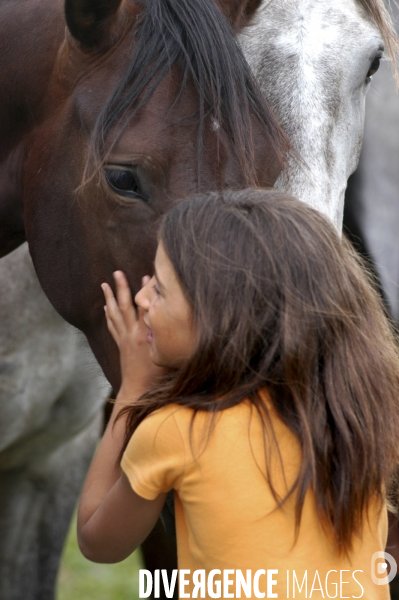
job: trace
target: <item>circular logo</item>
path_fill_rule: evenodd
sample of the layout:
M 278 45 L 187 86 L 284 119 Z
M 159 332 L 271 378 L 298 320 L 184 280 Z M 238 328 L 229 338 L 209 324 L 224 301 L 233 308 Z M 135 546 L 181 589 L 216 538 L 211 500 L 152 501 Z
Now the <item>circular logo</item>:
M 391 582 L 395 576 L 397 572 L 397 564 L 395 560 L 392 555 L 386 552 L 380 551 L 373 554 L 371 561 L 371 575 L 373 583 L 377 585 L 385 585 Z M 389 574 L 387 574 L 387 568 L 389 564 L 390 570 Z

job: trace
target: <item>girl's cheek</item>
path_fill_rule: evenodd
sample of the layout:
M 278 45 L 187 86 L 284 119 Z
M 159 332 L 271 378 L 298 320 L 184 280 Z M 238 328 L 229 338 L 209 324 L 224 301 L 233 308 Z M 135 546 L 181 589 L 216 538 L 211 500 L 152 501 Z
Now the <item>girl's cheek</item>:
M 149 310 L 154 309 L 155 305 L 156 307 L 157 301 L 158 299 L 156 294 L 154 292 L 151 297 L 150 306 Z

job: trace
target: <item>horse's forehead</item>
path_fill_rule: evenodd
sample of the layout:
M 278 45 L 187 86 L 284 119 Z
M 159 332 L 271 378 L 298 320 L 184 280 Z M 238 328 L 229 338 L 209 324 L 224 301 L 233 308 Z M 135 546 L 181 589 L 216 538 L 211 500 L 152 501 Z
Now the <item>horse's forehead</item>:
M 252 27 L 242 39 L 247 58 L 256 74 L 267 72 L 271 80 L 267 87 L 272 87 L 274 80 L 287 79 L 291 89 L 295 80 L 294 92 L 303 94 L 305 86 L 314 89 L 322 101 L 325 108 L 342 99 L 347 85 L 361 85 L 364 81 L 371 62 L 379 48 L 383 46 L 382 35 L 357 0 L 305 0 L 272 0 L 262 6 Z M 259 44 L 255 44 L 255 40 L 263 40 L 259 52 Z M 281 104 L 279 98 L 275 98 L 275 104 Z M 277 89 L 281 92 L 281 86 L 276 82 Z
M 176 154 L 182 151 L 188 152 L 192 145 L 194 149 L 198 130 L 197 100 L 193 89 L 185 89 L 185 93 L 176 99 L 177 90 L 173 78 L 168 76 L 160 83 L 147 103 L 124 129 L 120 133 L 120 123 L 116 124 L 110 132 L 110 140 L 115 136 L 118 140 L 111 154 L 131 159 L 135 156 L 145 158 L 146 162 L 154 161 L 160 165 L 167 162 L 170 154 Z
M 335 45 L 345 52 L 348 40 L 346 33 L 351 40 L 360 35 L 368 36 L 373 33 L 379 35 L 378 30 L 357 0 L 308 0 L 273 0 L 269 2 L 265 2 L 257 14 L 257 25 L 261 25 L 269 37 L 270 41 L 279 45 L 280 51 L 286 48 L 290 51 L 297 49 L 302 51 L 305 44 L 314 41 L 314 50 L 328 47 L 331 52 L 331 45 Z
M 72 105 L 75 118 L 81 122 L 84 130 L 88 132 L 92 131 L 99 116 L 113 93 L 118 87 L 123 76 L 123 70 L 119 64 L 119 70 L 113 69 L 114 59 L 106 64 L 100 65 L 93 73 L 83 73 L 73 91 Z M 146 102 L 138 117 L 127 129 L 137 126 L 138 118 L 141 123 L 148 121 L 151 125 L 151 131 L 160 128 L 164 129 L 177 119 L 183 120 L 194 113 L 197 101 L 192 86 L 186 85 L 180 97 L 180 102 L 174 103 L 179 92 L 181 78 L 174 67 L 164 77 L 157 87 L 151 98 Z

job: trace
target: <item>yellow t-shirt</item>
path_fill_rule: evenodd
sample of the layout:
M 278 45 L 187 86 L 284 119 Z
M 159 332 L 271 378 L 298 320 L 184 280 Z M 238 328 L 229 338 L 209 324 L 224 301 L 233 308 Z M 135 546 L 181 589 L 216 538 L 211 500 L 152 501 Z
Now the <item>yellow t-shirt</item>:
M 175 511 L 179 569 L 194 571 L 205 570 L 207 576 L 213 569 L 219 569 L 221 574 L 216 573 L 210 589 L 217 592 L 216 581 L 221 580 L 221 597 L 236 597 L 236 574 L 239 569 L 251 584 L 250 597 L 255 598 L 258 591 L 266 598 L 364 598 L 368 600 L 389 600 L 389 586 L 373 584 L 371 575 L 373 554 L 384 550 L 387 534 L 387 516 L 385 507 L 381 512 L 371 503 L 361 537 L 354 540 L 354 548 L 350 557 L 340 556 L 334 551 L 333 538 L 321 525 L 316 513 L 313 493 L 310 489 L 306 495 L 298 537 L 295 543 L 294 498 L 290 498 L 281 508 L 276 508 L 276 501 L 265 478 L 265 449 L 274 486 L 282 497 L 298 475 L 301 459 L 299 443 L 295 436 L 270 409 L 270 413 L 281 456 L 268 444 L 264 445 L 261 422 L 256 411 L 247 400 L 234 407 L 215 414 L 215 425 L 208 439 L 209 413 L 197 412 L 191 433 L 192 410 L 175 404 L 166 406 L 149 415 L 135 431 L 124 454 L 121 465 L 136 493 L 147 500 L 155 499 L 159 493 L 175 489 Z M 224 570 L 231 570 L 223 587 Z M 191 594 L 192 586 L 188 585 L 183 591 Z M 243 587 L 240 597 L 247 597 Z

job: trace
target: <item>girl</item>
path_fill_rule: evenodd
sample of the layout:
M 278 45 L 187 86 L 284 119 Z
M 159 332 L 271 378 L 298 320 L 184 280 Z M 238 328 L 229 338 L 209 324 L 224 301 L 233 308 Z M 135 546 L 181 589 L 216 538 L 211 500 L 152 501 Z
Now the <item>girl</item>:
M 282 192 L 251 189 L 237 192 L 214 193 L 180 202 L 162 220 L 153 278 L 146 277 L 135 299 L 138 307 L 137 317 L 124 274 L 115 272 L 117 301 L 108 285 L 103 283 L 108 327 L 120 350 L 123 383 L 111 419 L 89 473 L 80 504 L 78 522 L 79 544 L 86 557 L 99 562 L 117 562 L 131 553 L 148 534 L 158 518 L 169 490 L 174 490 L 179 569 L 190 571 L 181 594 L 236 597 L 298 598 L 389 598 L 388 584 L 378 586 L 383 569 L 370 569 L 387 541 L 386 491 L 398 459 L 398 431 L 399 363 L 395 343 L 378 298 L 351 247 L 318 212 Z

